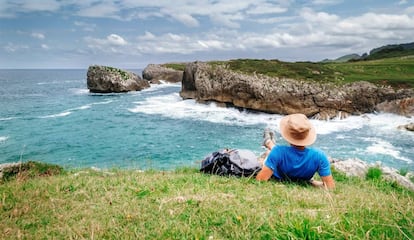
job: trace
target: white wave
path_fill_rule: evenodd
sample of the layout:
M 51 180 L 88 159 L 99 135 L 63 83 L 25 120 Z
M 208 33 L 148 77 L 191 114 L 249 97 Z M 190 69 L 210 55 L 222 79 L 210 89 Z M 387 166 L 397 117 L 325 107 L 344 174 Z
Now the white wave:
M 79 88 L 70 88 L 69 91 L 74 94 L 77 95 L 85 95 L 89 94 L 89 89 Z
M 158 114 L 167 117 L 178 119 L 193 119 L 217 123 L 241 125 L 251 125 L 262 124 L 278 132 L 279 130 L 279 121 L 284 116 L 277 114 L 272 114 L 247 111 L 241 111 L 235 108 L 229 108 L 219 107 L 214 103 L 204 104 L 196 103 L 195 100 L 183 100 L 177 93 L 167 95 L 150 97 L 141 102 L 136 102 L 137 106 L 128 110 L 135 113 Z M 350 117 L 343 120 L 320 121 L 318 120 L 311 120 L 317 130 L 318 134 L 328 134 L 333 132 L 346 131 L 363 127 L 365 121 L 361 121 L 362 117 Z
M 334 119 L 326 121 L 310 119 L 312 120 L 310 120 L 315 127 L 316 130 L 318 134 L 323 134 L 321 135 L 328 134 L 338 132 L 344 132 L 349 131 L 355 129 L 359 129 L 363 127 L 366 123 L 366 122 L 363 117 L 357 116 L 351 116 L 345 119 Z
M 39 117 L 40 118 L 50 118 L 63 117 L 71 114 L 73 111 L 84 110 L 91 108 L 94 105 L 108 104 L 114 101 L 110 100 L 108 101 L 98 102 L 89 104 L 81 105 L 83 106 L 68 109 L 62 112 L 57 114 L 53 114 Z
M 366 114 L 358 116 L 350 116 L 344 119 L 335 119 L 327 121 L 310 120 L 314 124 L 318 134 L 326 134 L 338 132 L 346 132 L 351 130 L 360 129 L 367 127 L 370 127 L 376 131 L 385 134 L 391 134 L 399 131 L 397 127 L 400 125 L 408 124 L 412 120 L 406 117 L 393 114 L 384 114 Z
M 107 100 L 105 101 L 93 103 L 90 104 L 92 105 L 102 105 L 109 104 L 115 101 L 112 100 Z
M 83 81 L 78 79 L 76 80 L 70 80 L 58 81 L 58 80 L 46 82 L 39 82 L 35 84 L 39 85 L 52 85 L 56 84 L 69 83 L 79 82 Z
M 150 88 L 147 88 L 141 91 L 142 92 L 149 92 L 156 91 L 160 89 L 173 87 L 176 88 L 181 88 L 181 83 L 171 83 L 160 80 L 161 84 L 150 84 Z M 133 92 L 136 93 L 140 93 L 138 92 Z
M 412 120 L 412 119 L 402 116 L 394 114 L 384 113 L 380 113 L 382 114 L 369 114 L 365 115 L 369 118 L 369 125 L 381 131 L 398 131 L 397 127 L 401 125 L 407 124 L 413 121 Z
M 2 143 L 6 141 L 9 137 L 7 136 L 0 136 L 0 143 Z
M 387 155 L 400 160 L 410 163 L 412 163 L 412 160 L 407 158 L 400 155 L 400 152 L 397 147 L 393 146 L 391 143 L 378 138 L 372 138 L 369 140 L 373 141 L 373 144 L 367 147 L 366 150 L 369 154 L 374 154 L 374 155 L 378 154 Z
M 19 117 L 8 117 L 6 118 L 0 118 L 0 121 L 8 121 L 16 119 L 19 119 Z
M 218 107 L 215 103 L 203 104 L 196 103 L 195 100 L 182 100 L 178 93 L 174 93 L 167 95 L 150 97 L 141 102 L 136 102 L 137 106 L 128 110 L 135 113 L 156 114 L 176 119 L 192 119 L 217 123 L 243 125 L 250 125 L 259 124 L 276 121 L 273 121 L 281 115 L 277 115 L 262 113 L 253 113 L 246 111 L 240 111 L 234 108 L 228 108 Z
M 69 115 L 73 112 L 69 111 L 66 111 L 61 113 L 49 115 L 38 117 L 41 118 L 51 118 L 64 117 Z
M 65 112 L 69 112 L 79 110 L 83 110 L 91 108 L 92 105 L 91 104 L 87 104 L 79 107 L 66 110 Z
M 217 123 L 240 125 L 251 125 L 262 124 L 279 133 L 279 121 L 284 116 L 277 114 L 260 113 L 249 111 L 243 111 L 233 108 L 227 108 L 219 107 L 214 103 L 204 104 L 196 103 L 195 100 L 183 100 L 177 92 L 170 94 L 154 96 L 149 97 L 142 101 L 136 102 L 136 107 L 128 109 L 130 112 L 161 115 L 167 117 L 177 119 L 192 119 Z M 350 116 L 344 119 L 333 119 L 328 121 L 324 121 L 312 119 L 310 120 L 315 127 L 318 134 L 324 135 L 334 133 L 340 134 L 346 132 L 367 127 L 377 128 L 381 131 L 398 131 L 396 126 L 408 123 L 410 119 L 405 117 L 391 114 L 366 114 L 359 116 Z

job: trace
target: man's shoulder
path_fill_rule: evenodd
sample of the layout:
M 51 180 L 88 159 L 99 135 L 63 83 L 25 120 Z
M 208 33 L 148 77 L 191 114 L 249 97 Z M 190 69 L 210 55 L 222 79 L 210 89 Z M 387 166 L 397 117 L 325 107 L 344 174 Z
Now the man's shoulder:
M 320 159 L 327 160 L 328 158 L 325 152 L 320 149 L 316 148 L 308 148 L 309 153 L 310 152 L 312 156 L 317 158 Z
M 310 148 L 307 148 L 308 150 L 309 151 L 316 154 L 326 155 L 324 151 L 318 148 L 312 148 L 314 147 Z
M 276 150 L 280 150 L 278 151 L 283 150 L 283 151 L 293 148 L 291 146 L 283 145 L 277 145 L 274 147 Z

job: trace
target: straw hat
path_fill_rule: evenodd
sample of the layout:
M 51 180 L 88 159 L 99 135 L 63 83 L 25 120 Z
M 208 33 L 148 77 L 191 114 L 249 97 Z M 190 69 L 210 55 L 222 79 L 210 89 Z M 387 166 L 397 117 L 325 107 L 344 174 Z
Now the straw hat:
M 291 144 L 298 146 L 306 146 L 310 145 L 314 143 L 316 139 L 316 133 L 315 129 L 312 125 L 308 118 L 303 114 L 292 114 L 286 116 L 281 119 L 280 124 L 280 128 L 281 134 L 284 139 Z

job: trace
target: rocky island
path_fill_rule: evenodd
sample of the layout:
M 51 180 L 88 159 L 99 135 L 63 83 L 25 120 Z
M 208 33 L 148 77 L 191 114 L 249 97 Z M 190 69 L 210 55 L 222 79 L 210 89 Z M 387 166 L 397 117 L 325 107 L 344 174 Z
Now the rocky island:
M 87 86 L 90 92 L 97 93 L 109 93 L 116 92 L 114 93 L 133 91 L 139 91 L 146 88 L 150 88 L 150 84 L 135 73 L 119 69 L 113 67 L 94 65 L 88 68 L 87 75 Z

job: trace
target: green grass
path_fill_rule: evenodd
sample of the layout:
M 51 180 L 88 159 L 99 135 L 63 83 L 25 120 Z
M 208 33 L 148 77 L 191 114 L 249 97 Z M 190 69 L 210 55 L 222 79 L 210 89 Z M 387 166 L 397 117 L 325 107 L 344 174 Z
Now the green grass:
M 108 66 L 104 66 L 105 70 L 119 74 L 121 76 L 122 80 L 126 81 L 127 80 L 130 78 L 128 73 L 126 71 L 116 68 Z
M 225 62 L 212 62 L 212 64 L 226 64 L 230 69 L 251 74 L 255 73 L 262 74 L 273 77 L 284 77 L 302 80 L 321 82 L 329 82 L 337 84 L 342 84 L 360 81 L 368 81 L 376 84 L 385 85 L 389 85 L 395 87 L 405 87 L 414 88 L 414 57 L 401 57 L 399 58 L 391 58 L 369 61 L 348 62 L 340 63 L 326 63 L 304 62 L 284 62 L 276 60 L 264 60 L 242 59 L 232 60 Z
M 329 63 L 328 66 L 335 71 L 340 72 L 346 82 L 362 81 L 362 80 L 383 85 L 390 85 L 394 87 L 405 87 L 414 88 L 414 56 L 409 57 L 391 58 L 377 60 L 340 63 Z
M 382 176 L 382 170 L 380 168 L 374 167 L 370 167 L 367 172 L 366 177 L 367 180 L 380 180 Z
M 414 88 L 414 56 L 404 56 L 406 57 L 389 58 L 376 60 L 336 63 L 308 62 L 285 62 L 277 60 L 240 59 L 224 61 L 210 61 L 209 64 L 213 66 L 221 65 L 225 65 L 231 70 L 247 74 L 261 74 L 273 77 L 283 77 L 301 80 L 326 83 L 327 82 L 339 85 L 359 81 L 366 81 L 381 85 L 389 85 L 396 88 Z M 185 64 L 176 64 L 165 64 L 165 66 L 178 70 L 184 70 Z
M 184 63 L 166 63 L 168 64 L 163 64 L 163 66 L 169 68 L 180 71 L 184 71 L 185 69 L 186 64 Z
M 0 185 L 0 233 L 3 239 L 410 239 L 414 238 L 414 193 L 389 182 L 367 180 L 347 177 L 343 174 L 334 172 L 334 176 L 337 182 L 337 189 L 330 192 L 306 186 L 289 183 L 267 182 L 258 182 L 253 179 L 214 176 L 202 174 L 195 169 L 183 169 L 171 172 L 115 170 L 99 172 L 86 170 L 67 171 L 45 177 L 21 178 L 17 175 Z

